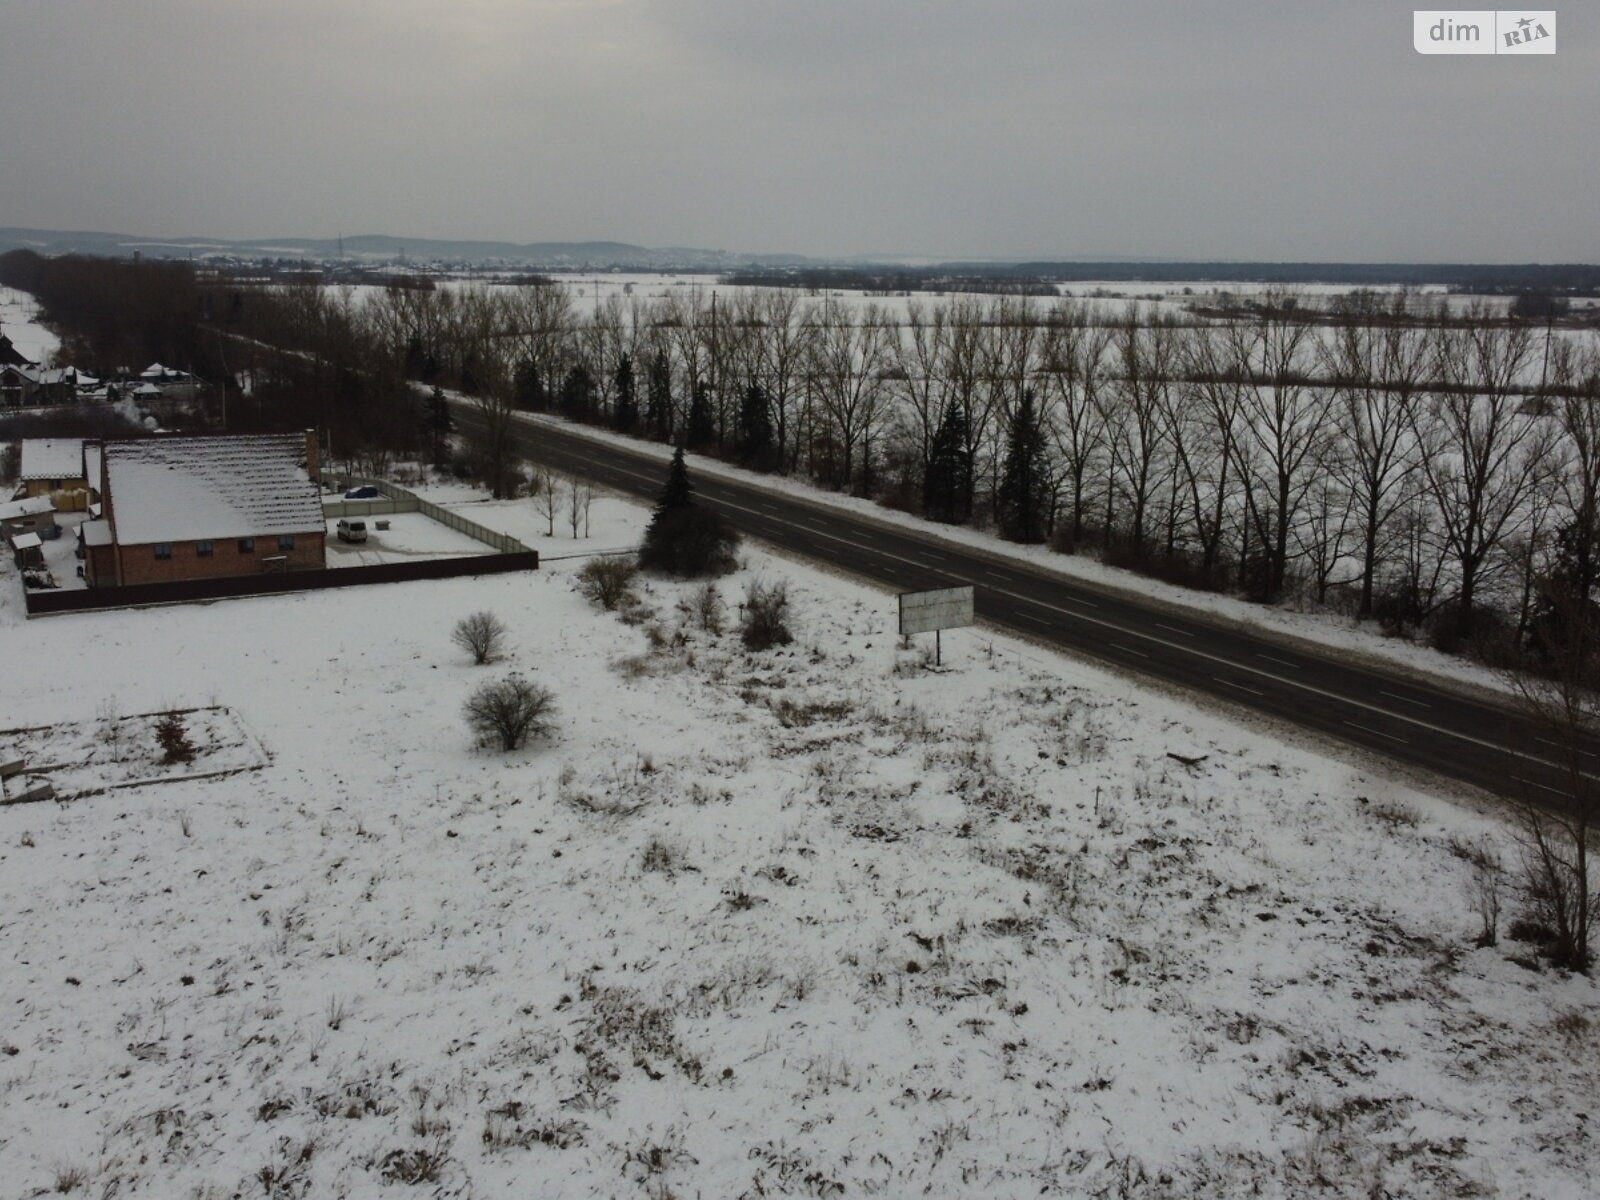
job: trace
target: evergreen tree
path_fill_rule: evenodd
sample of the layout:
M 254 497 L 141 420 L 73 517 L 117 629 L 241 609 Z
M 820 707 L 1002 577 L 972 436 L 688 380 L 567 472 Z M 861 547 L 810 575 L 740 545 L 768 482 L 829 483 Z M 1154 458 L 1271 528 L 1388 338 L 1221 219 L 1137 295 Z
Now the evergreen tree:
M 433 462 L 437 464 L 448 460 L 448 436 L 454 431 L 455 423 L 442 389 L 436 384 L 424 404 L 422 428 L 429 442 Z
M 516 366 L 513 379 L 514 403 L 520 409 L 528 411 L 542 411 L 547 407 L 548 394 L 537 366 L 529 359 L 525 359 Z
M 409 337 L 405 354 L 405 372 L 408 377 L 415 378 L 421 378 L 427 358 L 427 353 L 420 334 L 414 331 Z
M 761 471 L 771 470 L 772 465 L 774 436 L 766 393 L 759 385 L 753 384 L 745 389 L 738 419 L 737 448 L 739 460 L 746 465 Z
M 653 518 L 690 506 L 693 502 L 693 489 L 688 474 L 685 459 L 684 446 L 680 443 L 675 449 L 665 484 L 653 512 Z
M 694 502 L 693 491 L 684 460 L 684 450 L 681 442 L 676 449 L 665 485 L 656 506 L 639 552 L 640 566 L 682 577 L 720 574 L 732 569 L 739 536 L 717 513 Z
M 701 381 L 693 387 L 685 434 L 687 446 L 697 449 L 702 449 L 713 444 L 716 439 L 716 434 L 709 385 Z
M 1045 539 L 1048 529 L 1050 486 L 1045 442 L 1032 390 L 1025 390 L 1015 413 L 996 501 L 998 526 L 1002 537 L 1020 543 L 1038 543 Z
M 1532 654 L 1548 666 L 1561 666 L 1586 679 L 1594 679 L 1595 662 L 1558 664 L 1557 660 L 1563 656 L 1571 657 L 1579 647 L 1592 659 L 1596 653 L 1597 616 L 1593 599 L 1600 586 L 1600 532 L 1581 516 L 1557 530 L 1556 547 L 1549 570 L 1540 582 L 1538 599 L 1528 628 L 1528 647 Z
M 966 451 L 968 435 L 965 413 L 959 405 L 951 404 L 947 408 L 936 431 L 924 480 L 923 495 L 924 515 L 935 521 L 951 524 L 964 524 L 971 516 L 972 473 L 971 462 Z
M 662 441 L 672 436 L 672 408 L 670 363 L 665 352 L 658 351 L 650 363 L 648 372 L 645 422 L 649 435 Z
M 562 383 L 560 395 L 560 409 L 570 419 L 578 421 L 588 421 L 591 416 L 593 389 L 593 380 L 586 366 L 580 363 L 569 370 Z
M 615 429 L 624 433 L 631 433 L 637 424 L 639 416 L 636 394 L 633 368 L 630 356 L 625 354 L 621 358 L 614 375 L 616 398 L 613 416 Z

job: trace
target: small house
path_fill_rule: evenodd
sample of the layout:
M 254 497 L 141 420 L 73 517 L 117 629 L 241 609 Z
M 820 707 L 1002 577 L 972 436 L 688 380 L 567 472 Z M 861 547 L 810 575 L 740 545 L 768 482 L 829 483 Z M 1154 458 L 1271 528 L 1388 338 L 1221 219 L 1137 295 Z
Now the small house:
M 85 554 L 85 577 L 92 587 L 193 580 L 325 567 L 326 522 L 321 501 L 315 432 L 260 435 L 179 435 L 132 440 L 108 440 L 101 445 L 101 519 L 84 522 L 80 534 Z
M 88 477 L 85 468 L 83 439 L 71 438 L 22 439 L 19 477 L 22 484 L 21 494 L 27 497 L 52 496 L 58 511 L 82 511 L 90 501 Z
M 55 505 L 49 496 L 39 496 L 20 499 L 0 504 L 0 539 L 8 540 L 23 533 L 36 533 L 43 537 L 56 537 Z

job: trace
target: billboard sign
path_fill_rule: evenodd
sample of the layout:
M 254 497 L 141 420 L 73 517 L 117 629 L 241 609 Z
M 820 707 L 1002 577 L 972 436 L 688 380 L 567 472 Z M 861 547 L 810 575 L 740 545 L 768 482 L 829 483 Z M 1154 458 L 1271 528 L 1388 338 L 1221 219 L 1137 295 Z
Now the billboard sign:
M 899 634 L 908 635 L 969 626 L 974 623 L 974 586 L 966 586 L 899 594 Z

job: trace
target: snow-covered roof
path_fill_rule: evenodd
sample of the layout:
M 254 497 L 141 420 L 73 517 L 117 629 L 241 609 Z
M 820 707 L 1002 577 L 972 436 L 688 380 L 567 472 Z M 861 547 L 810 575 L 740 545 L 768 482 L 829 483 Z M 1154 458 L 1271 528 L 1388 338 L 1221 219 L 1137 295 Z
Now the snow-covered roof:
M 107 480 L 117 541 L 124 545 L 326 531 L 319 490 L 305 470 L 306 443 L 303 434 L 203 437 L 169 437 L 107 442 L 104 446 Z
M 54 503 L 48 495 L 0 503 L 0 521 L 11 520 L 45 513 L 54 510 Z
M 158 362 L 156 362 L 144 369 L 141 373 L 141 378 L 159 378 L 166 374 L 167 368 Z
M 90 546 L 97 546 L 110 545 L 112 540 L 109 525 L 105 520 L 92 520 L 82 523 L 79 527 L 79 536 L 84 544 Z
M 85 441 L 83 448 L 84 467 L 86 473 L 84 477 L 91 487 L 98 489 L 101 482 L 101 444 L 97 441 Z
M 11 539 L 13 547 L 18 550 L 42 547 L 42 540 L 37 533 L 30 532 L 21 534 Z
M 134 391 L 134 395 L 141 396 L 156 396 L 161 394 L 161 390 L 151 383 L 143 383 Z
M 39 438 L 22 440 L 20 477 L 25 480 L 36 479 L 83 479 L 83 439 L 65 438 Z

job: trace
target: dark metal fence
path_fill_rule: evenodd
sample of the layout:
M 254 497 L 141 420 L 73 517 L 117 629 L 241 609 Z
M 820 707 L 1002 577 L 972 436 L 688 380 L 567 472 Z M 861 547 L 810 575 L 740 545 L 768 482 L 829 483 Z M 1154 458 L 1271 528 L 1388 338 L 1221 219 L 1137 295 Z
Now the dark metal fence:
M 526 550 L 520 552 L 278 573 L 73 590 L 27 590 L 24 594 L 28 617 L 151 605 L 178 604 L 239 597 L 417 580 L 452 578 L 538 569 L 538 551 Z

